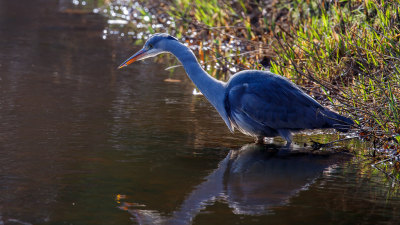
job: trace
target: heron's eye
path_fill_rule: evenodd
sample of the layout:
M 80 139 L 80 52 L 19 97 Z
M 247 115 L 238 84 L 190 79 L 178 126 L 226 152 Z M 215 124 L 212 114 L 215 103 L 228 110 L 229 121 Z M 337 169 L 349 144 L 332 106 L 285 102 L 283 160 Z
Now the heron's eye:
M 150 43 L 149 48 L 153 48 L 153 45 L 151 44 Z

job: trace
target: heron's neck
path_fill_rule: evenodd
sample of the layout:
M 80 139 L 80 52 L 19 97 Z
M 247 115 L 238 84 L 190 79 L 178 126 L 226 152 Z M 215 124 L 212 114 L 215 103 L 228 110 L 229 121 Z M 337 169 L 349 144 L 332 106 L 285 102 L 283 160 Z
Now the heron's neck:
M 177 57 L 184 67 L 189 77 L 201 92 L 221 114 L 220 110 L 224 110 L 224 106 L 223 102 L 225 97 L 225 87 L 223 82 L 219 81 L 211 76 L 205 72 L 198 62 L 193 52 L 189 48 L 182 44 L 176 41 L 170 41 L 166 47 L 166 50 L 170 52 Z

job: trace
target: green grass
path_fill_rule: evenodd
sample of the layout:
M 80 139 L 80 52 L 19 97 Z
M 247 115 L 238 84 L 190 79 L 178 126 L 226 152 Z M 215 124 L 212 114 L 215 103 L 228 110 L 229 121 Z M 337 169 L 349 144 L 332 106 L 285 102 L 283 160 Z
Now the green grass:
M 275 48 L 277 56 L 272 67 L 273 72 L 292 78 L 306 78 L 298 83 L 312 81 L 320 87 L 331 103 L 338 110 L 350 115 L 358 124 L 357 128 L 370 138 L 383 146 L 389 138 L 397 137 L 399 126 L 399 105 L 397 100 L 400 96 L 399 88 L 400 76 L 400 53 L 399 36 L 400 32 L 399 1 L 377 1 L 367 0 L 362 2 L 353 1 L 351 6 L 349 1 L 343 1 L 339 4 L 318 8 L 310 8 L 309 13 L 301 16 L 299 11 L 306 3 L 294 2 L 290 7 L 294 15 L 301 18 L 291 31 L 280 31 L 277 35 L 278 44 Z M 292 37 L 289 41 L 284 39 L 286 34 Z

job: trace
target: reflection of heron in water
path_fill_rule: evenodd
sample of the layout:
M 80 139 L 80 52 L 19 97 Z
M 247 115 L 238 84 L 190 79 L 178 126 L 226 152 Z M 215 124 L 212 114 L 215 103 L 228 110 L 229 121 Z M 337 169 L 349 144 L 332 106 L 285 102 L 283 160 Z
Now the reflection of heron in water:
M 181 205 L 180 209 L 174 212 L 171 217 L 162 216 L 157 212 L 153 210 L 142 210 L 130 209 L 129 212 L 135 216 L 139 224 L 190 224 L 196 215 L 208 205 L 212 205 L 216 201 L 222 200 L 227 203 L 235 214 L 250 215 L 261 215 L 271 213 L 271 207 L 286 204 L 290 198 L 301 190 L 307 188 L 320 174 L 340 160 L 339 154 L 332 154 L 320 155 L 312 154 L 293 149 L 293 144 L 290 148 L 270 144 L 262 146 L 253 144 L 244 146 L 238 150 L 231 150 L 227 156 L 219 163 L 219 167 L 216 169 L 207 177 L 205 182 L 197 186 Z

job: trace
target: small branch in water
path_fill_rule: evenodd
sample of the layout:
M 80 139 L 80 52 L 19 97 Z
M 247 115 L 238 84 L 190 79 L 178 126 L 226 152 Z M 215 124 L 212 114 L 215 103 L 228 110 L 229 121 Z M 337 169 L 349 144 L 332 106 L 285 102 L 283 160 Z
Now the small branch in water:
M 318 150 L 323 147 L 329 147 L 331 144 L 342 141 L 349 140 L 357 138 L 360 138 L 357 136 L 354 137 L 346 138 L 333 141 L 326 143 L 321 143 L 314 141 L 311 139 L 310 139 L 313 144 L 311 146 L 313 151 Z
M 380 164 L 387 161 L 391 160 L 391 158 L 387 158 L 389 159 L 382 160 L 376 163 L 372 164 L 372 166 L 376 168 L 376 165 Z
M 400 182 L 392 173 L 389 173 L 378 167 L 376 165 L 380 164 L 384 162 L 392 160 L 392 158 L 387 158 L 389 159 L 382 160 L 378 162 L 371 165 L 374 168 L 378 170 L 383 173 L 389 177 L 393 180 L 397 182 Z
M 176 66 L 171 66 L 165 69 L 165 70 L 169 70 L 174 68 L 184 66 L 182 65 L 174 65 Z

